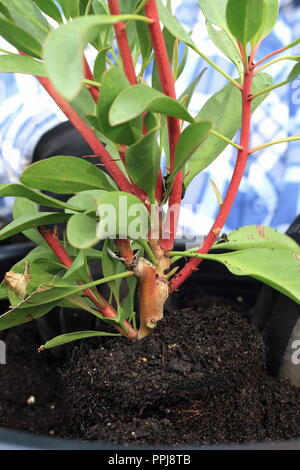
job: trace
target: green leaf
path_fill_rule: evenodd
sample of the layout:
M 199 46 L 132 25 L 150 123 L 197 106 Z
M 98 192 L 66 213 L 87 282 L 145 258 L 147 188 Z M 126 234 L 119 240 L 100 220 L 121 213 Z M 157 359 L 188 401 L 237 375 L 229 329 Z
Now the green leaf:
M 126 168 L 131 180 L 148 194 L 152 203 L 155 203 L 155 191 L 157 179 L 160 167 L 160 150 L 157 141 L 157 129 L 153 129 L 140 139 L 138 142 L 127 149 L 125 158 L 126 160 Z
M 21 184 L 10 184 L 6 185 L 0 185 L 0 197 L 4 197 L 15 196 L 25 198 L 38 204 L 50 207 L 67 209 L 75 211 L 77 210 L 77 207 L 38 192 Z
M 0 300 L 3 300 L 7 298 L 8 297 L 7 294 L 7 288 L 3 282 L 0 285 Z
M 134 195 L 118 191 L 116 192 L 106 193 L 103 198 L 98 208 L 98 215 L 100 219 L 97 229 L 98 240 L 109 238 L 117 239 L 119 235 L 120 238 L 141 239 L 147 238 L 147 233 L 149 226 L 148 212 L 144 204 Z
M 143 17 L 135 15 L 94 15 L 75 18 L 73 21 L 63 25 L 49 34 L 44 45 L 44 55 L 46 68 L 50 79 L 56 89 L 68 100 L 74 99 L 79 93 L 84 76 L 82 58 L 84 50 L 90 41 L 92 41 L 103 28 L 107 28 L 119 21 L 136 20 L 149 21 Z
M 260 40 L 264 38 L 271 33 L 276 23 L 278 17 L 279 7 L 279 0 L 261 0 L 261 3 L 263 3 L 263 20 L 261 26 L 258 31 L 252 39 L 251 42 L 252 45 L 256 45 Z
M 8 311 L 0 316 L 0 332 L 10 328 L 27 323 L 43 316 L 55 307 L 55 302 L 50 304 L 25 309 L 17 308 Z
M 33 0 L 40 9 L 42 11 L 47 15 L 55 20 L 59 23 L 62 23 L 62 17 L 59 10 L 53 1 L 54 0 Z
M 11 236 L 24 231 L 33 227 L 52 224 L 66 221 L 70 217 L 68 214 L 48 212 L 41 212 L 34 214 L 24 215 L 15 220 L 3 228 L 0 232 L 0 241 L 8 238 Z
M 220 27 L 225 30 L 228 30 L 227 22 L 226 17 L 226 12 L 228 0 L 198 0 L 201 9 L 207 20 L 211 23 Z
M 35 213 L 35 214 L 39 213 L 38 206 L 33 202 L 25 198 L 17 197 L 15 200 L 13 207 L 13 218 L 16 219 L 26 214 L 30 215 L 31 214 Z M 36 228 L 32 228 L 24 231 L 23 233 L 27 238 L 31 240 L 38 245 L 47 246 L 47 244 Z
M 49 26 L 47 20 L 43 15 L 38 7 L 30 0 L 1 0 L 1 3 L 5 5 L 9 11 L 14 21 L 19 27 L 23 29 L 35 38 L 39 42 L 43 41 L 49 30 Z
M 95 331 L 78 331 L 80 332 L 69 333 L 58 336 L 47 342 L 42 346 L 41 345 L 40 350 L 49 349 L 69 343 L 78 340 L 92 337 L 107 336 L 119 336 L 119 334 L 117 334 Z
M 143 62 L 147 62 L 152 52 L 152 45 L 150 37 L 149 30 L 146 24 L 141 22 L 136 22 L 136 27 L 139 39 L 139 43 Z
M 109 124 L 109 119 L 108 117 L 111 106 L 114 101 L 120 93 L 130 87 L 130 85 L 123 71 L 120 67 L 111 67 L 108 71 L 104 73 L 101 79 L 102 86 L 101 93 L 101 100 L 99 100 L 97 108 L 97 115 L 101 124 L 101 130 L 111 140 L 120 144 L 131 145 L 142 135 L 142 118 L 140 116 L 132 122 L 126 123 L 113 127 Z
M 290 82 L 294 80 L 299 76 L 300 72 L 300 63 L 297 63 L 293 68 L 289 75 L 287 80 L 289 81 L 287 82 Z
M 101 202 L 101 200 L 105 191 L 101 190 L 87 190 L 89 191 L 84 191 L 80 192 L 68 200 L 68 204 L 70 204 L 81 210 L 86 211 L 90 211 L 94 209 L 96 213 L 96 211 L 98 206 Z M 70 213 L 74 213 L 73 209 Z
M 208 33 L 210 37 L 214 43 L 235 65 L 241 78 L 243 75 L 243 66 L 239 51 L 237 42 L 233 36 L 231 35 L 229 31 L 223 30 L 216 30 L 212 23 L 207 22 Z
M 26 185 L 39 189 L 49 191 L 60 194 L 67 194 L 92 189 L 102 189 L 108 191 L 114 190 L 114 187 L 110 184 L 106 174 L 95 166 L 82 158 L 66 156 L 56 156 L 33 163 L 25 169 L 19 180 Z
M 278 232 L 272 228 L 262 226 L 255 225 L 251 226 L 245 226 L 231 232 L 226 236 L 226 240 L 222 240 L 216 243 L 213 248 L 215 249 L 234 250 L 240 250 L 254 248 L 270 248 L 280 250 L 294 250 L 295 252 L 300 251 L 300 247 L 298 245 L 292 238 L 285 234 Z
M 157 0 L 157 4 L 159 16 L 160 20 L 169 32 L 176 38 L 188 45 L 194 48 L 196 47 L 192 39 L 188 33 L 178 21 L 168 10 L 164 5 L 161 0 Z
M 249 276 L 263 282 L 289 297 L 296 302 L 300 304 L 300 292 L 299 288 L 300 276 L 300 257 L 299 246 L 297 252 L 289 250 L 267 249 L 247 249 L 224 254 L 193 255 L 193 257 L 197 257 L 205 259 L 210 259 L 225 265 L 230 272 L 238 276 Z
M 97 81 L 101 83 L 101 79 L 103 74 L 106 70 L 106 56 L 109 49 L 109 47 L 108 47 L 99 51 L 99 52 L 95 60 L 93 72 L 94 78 Z
M 170 176 L 169 181 L 173 181 L 176 174 L 182 169 L 188 161 L 199 148 L 203 143 L 209 135 L 213 127 L 213 123 L 210 121 L 200 121 L 194 124 L 190 124 L 182 133 L 179 139 L 176 147 L 173 172 Z
M 262 0 L 228 0 L 226 15 L 228 27 L 233 36 L 245 46 L 255 35 L 261 28 L 263 21 L 264 5 Z
M 240 128 L 242 115 L 241 94 L 236 87 L 229 83 L 207 101 L 196 118 L 197 121 L 207 120 L 215 123 L 215 130 L 221 134 L 232 140 Z M 211 135 L 207 139 L 199 149 L 190 159 L 187 164 L 187 175 L 185 179 L 186 188 L 195 176 L 213 162 L 222 151 L 226 148 L 228 144 L 222 140 L 216 137 Z M 253 82 L 253 93 L 259 92 L 272 85 L 272 78 L 267 74 L 262 73 L 255 76 Z M 253 111 L 259 106 L 268 95 L 266 94 L 253 100 Z
M 179 101 L 181 102 L 184 100 L 185 107 L 188 108 L 190 103 L 193 96 L 193 94 L 196 88 L 204 74 L 207 69 L 205 67 L 188 86 L 181 95 L 180 94 Z
M 111 125 L 114 126 L 131 120 L 141 115 L 143 112 L 148 111 L 155 112 L 175 117 L 190 122 L 194 122 L 193 117 L 188 112 L 184 106 L 174 99 L 168 97 L 162 93 L 147 86 L 140 84 L 126 89 L 115 99 L 109 113 L 109 120 Z
M 30 34 L 26 30 L 21 28 L 12 22 L 4 19 L 0 17 L 0 26 L 1 36 L 8 42 L 19 50 L 29 55 L 37 58 L 41 58 L 42 54 L 42 49 L 40 43 Z
M 91 280 L 90 275 L 90 274 L 86 260 L 85 253 L 84 251 L 80 251 L 74 260 L 71 266 L 66 272 L 63 277 L 63 279 L 65 279 L 77 281 L 89 282 Z
M 99 241 L 96 231 L 97 227 L 97 222 L 92 219 L 84 214 L 79 214 L 71 217 L 68 222 L 66 232 L 69 243 L 76 248 L 81 249 L 86 249 L 96 245 Z
M 9 54 L 10 55 L 0 55 L 0 72 L 11 73 L 21 73 L 40 76 L 46 76 L 44 65 L 40 62 L 28 56 L 25 56 Z

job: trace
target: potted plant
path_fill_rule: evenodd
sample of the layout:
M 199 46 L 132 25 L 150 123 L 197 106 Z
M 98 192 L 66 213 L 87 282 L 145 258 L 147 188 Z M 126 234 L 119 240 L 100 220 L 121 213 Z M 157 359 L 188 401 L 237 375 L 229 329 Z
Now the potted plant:
M 0 241 L 22 232 L 38 246 L 7 272 L 1 285 L 1 299 L 9 299 L 10 307 L 0 318 L 1 331 L 44 317 L 56 307 L 80 309 L 100 321 L 95 329 L 61 334 L 45 342 L 38 350 L 42 351 L 92 337 L 82 357 L 75 348 L 70 365 L 62 372 L 72 410 L 72 419 L 78 428 L 83 421 L 90 426 L 84 438 L 100 436 L 97 421 L 114 431 L 118 441 L 119 411 L 126 410 L 132 440 L 155 442 L 163 428 L 170 434 L 174 423 L 167 415 L 176 414 L 176 425 L 205 422 L 210 394 L 215 397 L 215 387 L 221 370 L 227 395 L 238 387 L 245 407 L 255 381 L 264 374 L 264 351 L 257 333 L 229 309 L 214 306 L 208 317 L 204 305 L 202 321 L 187 311 L 163 317 L 164 306 L 171 293 L 179 289 L 204 259 L 223 264 L 231 273 L 260 280 L 299 303 L 299 246 L 293 239 L 268 227 L 250 226 L 240 228 L 224 236 L 222 230 L 237 194 L 250 155 L 272 145 L 300 139 L 297 135 L 250 148 L 251 115 L 272 90 L 295 79 L 300 71 L 298 57 L 287 57 L 297 63 L 283 83 L 275 84 L 265 69 L 282 49 L 256 62 L 255 57 L 262 41 L 272 30 L 277 20 L 278 0 L 198 1 L 209 25 L 213 24 L 220 29 L 209 28 L 212 39 L 236 66 L 238 78 L 230 76 L 209 59 L 171 13 L 169 1 L 166 6 L 161 0 L 119 1 L 81 1 L 1 0 L 0 34 L 19 51 L 0 55 L 0 71 L 33 73 L 92 149 L 96 165 L 71 156 L 57 156 L 34 163 L 25 169 L 18 184 L 1 185 L 0 196 L 15 196 L 14 220 L 0 231 Z M 174 250 L 179 211 L 183 193 L 195 176 L 213 162 L 229 144 L 237 150 L 236 166 L 224 201 L 215 183 L 213 187 L 220 206 L 217 218 L 199 249 Z M 175 81 L 185 65 L 185 56 L 178 62 L 178 48 L 180 43 L 193 50 L 228 80 L 226 86 L 208 100 L 196 117 L 189 113 L 188 106 L 192 93 L 201 77 L 189 86 L 181 98 L 176 98 Z M 217 349 L 209 347 L 213 330 L 216 335 L 213 341 L 224 341 L 232 353 L 224 369 Z M 237 331 L 245 327 L 247 339 L 238 335 L 231 344 L 224 321 Z M 84 54 L 89 44 L 97 51 L 93 73 Z M 150 412 L 162 402 L 164 417 L 159 428 Z M 154 61 L 152 88 L 143 81 L 144 70 Z M 101 263 L 103 276 L 93 279 L 90 261 Z M 243 343 L 246 349 L 243 359 L 239 361 L 233 351 Z M 73 194 L 67 201 L 45 194 L 49 191 L 58 195 Z M 109 296 L 104 296 L 97 288 L 104 285 L 108 286 Z M 94 398 L 84 407 L 90 397 L 87 386 L 94 388 Z M 125 394 L 130 382 L 134 383 L 135 393 Z M 142 421 L 145 427 L 140 440 L 136 437 Z M 165 175 L 161 169 L 162 153 L 166 156 Z M 232 140 L 241 128 L 240 143 Z M 66 224 L 63 236 L 56 224 Z M 289 51 L 300 39 L 283 48 Z M 39 211 L 38 205 L 49 207 L 48 211 Z M 157 383 L 159 362 L 163 370 Z M 230 367 L 234 372 L 227 377 L 224 373 Z M 243 391 L 240 387 L 242 370 L 244 374 Z M 250 434 L 245 431 L 242 439 L 248 441 Z M 212 364 L 205 376 L 205 363 Z M 191 441 L 188 433 L 182 442 Z

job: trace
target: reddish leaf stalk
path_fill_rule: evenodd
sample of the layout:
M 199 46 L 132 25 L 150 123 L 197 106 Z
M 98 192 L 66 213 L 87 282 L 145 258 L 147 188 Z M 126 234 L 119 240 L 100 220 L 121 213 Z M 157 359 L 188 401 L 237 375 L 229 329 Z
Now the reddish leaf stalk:
M 176 95 L 174 79 L 162 31 L 160 26 L 159 17 L 156 0 L 148 0 L 145 6 L 145 12 L 147 17 L 154 21 L 148 25 L 155 57 L 157 64 L 162 90 L 169 97 L 176 99 Z M 172 117 L 168 117 L 168 125 L 170 152 L 170 170 L 172 171 L 174 164 L 176 146 L 180 135 L 180 123 L 179 119 Z M 178 220 L 179 214 L 179 210 L 177 213 L 171 212 L 169 216 L 171 222 L 170 227 L 170 233 L 166 239 L 161 240 L 161 247 L 167 251 L 173 248 Z M 169 208 L 180 205 L 182 193 L 182 186 L 183 174 L 179 171 L 175 179 L 169 201 Z
M 93 131 L 62 96 L 58 94 L 49 80 L 43 77 L 37 77 L 39 81 L 74 126 L 93 150 L 99 157 L 102 163 L 105 167 L 121 190 L 130 193 L 133 191 L 130 183 L 119 168 L 103 145 L 99 140 Z
M 251 95 L 253 75 L 254 66 L 250 63 L 249 66 L 249 71 L 245 73 L 242 94 L 242 124 L 240 144 L 242 149 L 238 151 L 236 164 L 232 178 L 228 188 L 226 196 L 215 221 L 208 235 L 205 239 L 202 245 L 198 251 L 198 253 L 207 253 L 211 248 L 220 234 L 235 200 L 247 164 L 249 153 L 250 130 L 252 105 Z M 173 279 L 171 285 L 171 291 L 173 291 L 179 287 L 198 267 L 202 260 L 200 259 L 192 258 L 185 266 Z
M 254 68 L 256 68 L 260 65 L 267 60 L 280 53 L 285 51 L 286 49 L 286 47 L 284 47 L 279 49 L 275 51 L 274 51 L 258 61 L 254 66 Z
M 42 236 L 52 250 L 56 255 L 61 262 L 68 268 L 72 267 L 73 261 L 62 245 L 60 241 L 55 232 L 47 227 L 39 227 L 39 231 Z M 116 317 L 117 313 L 111 305 L 103 298 L 99 292 L 95 293 L 90 289 L 84 289 L 83 293 L 97 308 L 101 312 L 104 317 L 112 319 Z M 132 328 L 131 324 L 125 320 L 124 325 L 127 330 L 127 332 L 117 325 L 113 325 L 116 330 L 129 339 L 133 338 L 137 336 L 137 331 Z M 79 281 L 77 284 L 82 285 Z
M 87 60 L 85 56 L 83 59 L 83 62 L 85 74 L 86 79 L 94 81 L 94 77 Z M 92 85 L 88 86 L 88 88 L 89 91 L 96 104 L 97 104 L 99 99 L 100 93 L 98 88 Z

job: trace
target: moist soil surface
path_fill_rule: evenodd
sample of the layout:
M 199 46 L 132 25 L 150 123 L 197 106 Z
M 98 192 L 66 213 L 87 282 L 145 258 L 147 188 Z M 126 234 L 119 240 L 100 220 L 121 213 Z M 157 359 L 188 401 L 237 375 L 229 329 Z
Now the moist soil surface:
M 37 347 L 41 342 L 34 322 L 10 331 L 2 335 L 7 344 L 7 365 L 0 365 L 0 427 L 68 438 L 107 441 L 113 443 L 168 445 L 195 444 L 199 445 L 235 442 L 243 443 L 294 439 L 300 437 L 300 390 L 290 386 L 288 382 L 279 381 L 266 375 L 264 346 L 259 332 L 229 305 L 206 301 L 197 309 L 184 309 L 165 316 L 152 335 L 139 342 L 133 342 L 120 337 L 93 339 L 72 345 L 68 350 L 68 359 L 57 364 L 47 352 L 37 354 Z

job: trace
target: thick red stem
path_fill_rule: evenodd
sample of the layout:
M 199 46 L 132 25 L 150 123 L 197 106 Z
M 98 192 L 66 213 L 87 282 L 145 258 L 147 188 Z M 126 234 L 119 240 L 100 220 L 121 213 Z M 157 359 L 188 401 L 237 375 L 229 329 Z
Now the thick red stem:
M 160 24 L 156 0 L 148 0 L 145 6 L 145 12 L 147 17 L 153 20 L 152 24 L 148 24 L 153 48 L 160 78 L 161 86 L 164 93 L 170 97 L 176 99 L 175 83 L 171 68 L 167 50 Z M 175 213 L 170 211 L 175 206 L 180 206 L 182 191 L 182 184 L 183 176 L 181 171 L 176 176 L 173 186 L 172 192 L 169 200 L 169 219 L 171 220 L 170 229 L 170 233 L 167 238 L 161 241 L 161 246 L 166 250 L 170 250 L 173 248 L 179 214 L 179 210 Z M 168 117 L 169 144 L 170 146 L 170 172 L 173 169 L 176 146 L 180 135 L 180 120 L 173 117 Z
M 114 25 L 114 27 L 117 41 L 122 62 L 125 73 L 128 79 L 131 84 L 137 84 L 137 79 L 134 64 L 131 53 L 127 35 L 125 26 L 123 22 L 119 22 Z M 111 15 L 120 15 L 121 11 L 118 0 L 108 0 L 108 4 Z
M 84 66 L 85 74 L 86 79 L 94 81 L 94 77 L 86 58 L 84 56 L 83 62 Z M 89 91 L 96 104 L 97 104 L 99 99 L 100 93 L 98 88 L 92 85 L 88 86 L 88 88 Z
M 63 265 L 69 268 L 73 265 L 73 261 L 62 245 L 60 241 L 55 232 L 47 227 L 40 227 L 39 230 L 40 233 L 49 246 L 56 255 Z M 91 301 L 104 316 L 112 319 L 116 317 L 117 313 L 111 305 L 103 298 L 99 292 L 95 293 L 91 289 L 86 289 L 82 291 L 84 295 L 91 300 Z M 114 325 L 114 328 L 127 338 L 133 338 L 137 336 L 137 331 L 132 328 L 131 324 L 125 320 L 124 325 L 127 330 L 127 333 L 120 327 L 118 325 Z M 78 282 L 79 286 L 83 283 Z
M 253 72 L 253 68 L 252 64 L 249 64 L 249 71 L 244 76 L 244 82 L 242 92 L 242 124 L 240 144 L 242 148 L 238 153 L 235 169 L 225 198 L 217 217 L 208 235 L 205 239 L 202 245 L 198 251 L 198 253 L 207 253 L 211 248 L 217 239 L 222 230 L 236 197 L 246 166 L 248 160 L 251 118 L 252 102 L 250 98 L 252 88 Z M 173 279 L 171 285 L 171 291 L 173 291 L 179 287 L 198 267 L 202 260 L 200 259 L 192 258 L 185 266 Z

